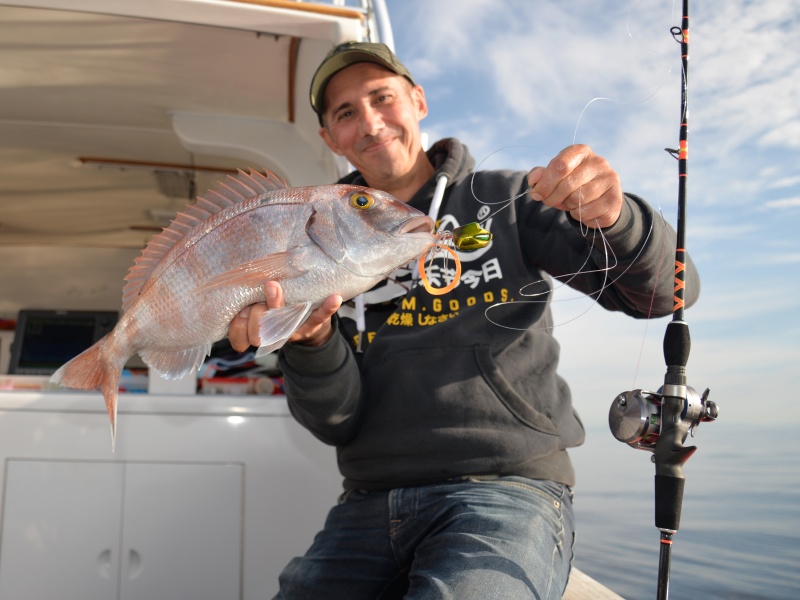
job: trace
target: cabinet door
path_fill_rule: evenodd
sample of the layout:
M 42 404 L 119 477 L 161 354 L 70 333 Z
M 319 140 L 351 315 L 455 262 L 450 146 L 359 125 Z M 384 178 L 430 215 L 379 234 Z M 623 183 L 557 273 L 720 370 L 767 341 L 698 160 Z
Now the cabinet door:
M 62 600 L 67 597 L 85 600 L 106 600 L 117 597 L 119 569 L 120 525 L 122 501 L 123 465 L 110 463 L 41 461 L 12 459 L 7 461 L 0 549 L 0 600 Z
M 163 464 L 129 463 L 126 469 L 122 537 L 121 600 L 151 600 L 157 598 L 176 600 L 205 600 L 235 599 L 242 597 L 241 576 L 244 468 L 239 464 Z

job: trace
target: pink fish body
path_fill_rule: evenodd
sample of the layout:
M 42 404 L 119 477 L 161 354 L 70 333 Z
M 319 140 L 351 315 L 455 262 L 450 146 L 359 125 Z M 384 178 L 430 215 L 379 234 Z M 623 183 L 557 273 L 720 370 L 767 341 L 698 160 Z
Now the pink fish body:
M 260 323 L 261 355 L 280 348 L 316 307 L 327 297 L 337 293 L 347 300 L 373 287 L 391 272 L 424 253 L 434 240 L 432 219 L 385 193 L 364 187 L 344 185 L 289 188 L 271 173 L 264 175 L 252 171 L 238 174 L 188 207 L 162 233 L 154 236 L 127 274 L 123 297 L 123 315 L 113 331 L 87 350 L 61 367 L 50 380 L 77 389 L 101 389 L 110 415 L 113 442 L 116 430 L 117 391 L 122 367 L 137 352 L 152 372 L 177 380 L 201 365 L 213 342 L 225 337 L 230 323 L 243 307 L 264 301 L 263 286 L 269 279 L 282 282 L 286 307 L 268 311 Z

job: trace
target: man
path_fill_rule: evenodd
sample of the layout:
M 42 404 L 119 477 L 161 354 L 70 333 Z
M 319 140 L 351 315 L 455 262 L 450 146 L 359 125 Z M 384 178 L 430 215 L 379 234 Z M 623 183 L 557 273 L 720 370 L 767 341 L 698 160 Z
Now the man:
M 471 600 L 562 597 L 569 574 L 574 536 L 571 488 L 576 480 L 566 449 L 583 443 L 584 430 L 572 407 L 568 386 L 556 373 L 559 348 L 553 336 L 547 273 L 592 296 L 604 307 L 641 318 L 668 314 L 672 307 L 675 234 L 642 199 L 623 193 L 617 174 L 588 146 L 567 147 L 546 166 L 523 173 L 500 171 L 473 173 L 474 162 L 464 145 L 453 139 L 440 140 L 426 153 L 421 146 L 419 122 L 428 112 L 424 91 L 387 47 L 378 44 L 350 43 L 333 49 L 312 80 L 311 103 L 321 120 L 320 134 L 333 152 L 345 156 L 357 170 L 341 181 L 382 189 L 428 213 L 438 179 L 446 177 L 443 200 L 433 218 L 451 226 L 479 220 L 495 234 L 490 246 L 463 258 L 464 270 L 458 286 L 446 296 L 432 297 L 405 272 L 367 295 L 365 315 L 331 296 L 280 351 L 286 393 L 293 416 L 325 443 L 335 445 L 346 491 L 306 555 L 293 560 L 282 573 L 280 598 L 365 600 L 383 597 L 432 598 Z M 235 349 L 258 343 L 257 322 L 265 310 L 283 305 L 281 287 L 272 281 L 265 286 L 267 304 L 244 310 L 228 331 Z M 695 301 L 699 284 L 694 266 L 687 265 L 688 302 Z M 515 198 L 505 210 L 491 210 L 473 198 L 491 202 Z M 443 280 L 453 276 L 442 263 L 433 272 Z M 519 291 L 529 283 L 539 295 L 528 299 Z

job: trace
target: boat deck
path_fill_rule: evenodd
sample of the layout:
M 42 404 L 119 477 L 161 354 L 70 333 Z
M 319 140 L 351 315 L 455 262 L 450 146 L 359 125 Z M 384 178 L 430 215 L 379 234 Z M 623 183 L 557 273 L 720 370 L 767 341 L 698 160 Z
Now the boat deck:
M 573 568 L 567 588 L 562 600 L 624 600 L 622 597 L 602 585 L 584 573 L 577 569 Z

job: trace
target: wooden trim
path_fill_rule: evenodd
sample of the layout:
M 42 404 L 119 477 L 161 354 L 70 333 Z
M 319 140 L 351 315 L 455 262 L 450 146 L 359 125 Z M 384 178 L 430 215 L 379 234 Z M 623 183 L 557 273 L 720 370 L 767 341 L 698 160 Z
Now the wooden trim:
M 82 156 L 77 159 L 85 165 L 104 167 L 111 167 L 123 169 L 167 170 L 186 172 L 201 172 L 238 173 L 238 169 L 223 167 L 201 166 L 197 165 L 173 163 L 152 162 L 129 160 Z
M 290 41 L 288 64 L 288 123 L 295 123 L 295 113 L 296 97 L 295 90 L 297 78 L 297 59 L 301 40 L 293 36 Z
M 231 2 L 236 2 L 290 10 L 294 10 L 345 18 L 353 19 L 357 19 L 364 23 L 366 18 L 364 14 L 356 10 L 332 6 L 288 0 L 227 0 Z

